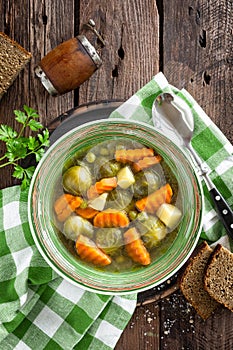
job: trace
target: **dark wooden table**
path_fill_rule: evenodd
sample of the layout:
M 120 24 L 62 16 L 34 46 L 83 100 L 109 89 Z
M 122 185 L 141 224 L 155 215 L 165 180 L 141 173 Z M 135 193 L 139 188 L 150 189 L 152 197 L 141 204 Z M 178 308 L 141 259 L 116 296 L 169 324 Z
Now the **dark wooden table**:
M 232 123 L 232 51 L 233 5 L 232 0 L 191 0 L 187 1 L 175 0 L 124 0 L 119 1 L 103 0 L 60 1 L 42 0 L 0 0 L 1 7 L 0 18 L 0 29 L 32 53 L 33 58 L 2 99 L 0 103 L 0 122 L 14 126 L 13 109 L 21 109 L 24 103 L 39 111 L 42 123 L 47 124 L 59 115 L 76 106 L 93 101 L 110 99 L 127 99 L 146 83 L 160 70 L 164 72 L 169 81 L 179 88 L 184 87 L 189 91 L 229 140 L 233 142 Z M 232 331 L 233 313 L 221 307 L 214 315 L 204 322 L 186 302 L 180 292 L 176 291 L 172 295 L 165 297 L 158 301 L 153 301 L 153 292 L 149 298 L 145 296 L 145 304 L 138 307 L 117 345 L 116 350 L 147 350 L 151 349 L 184 350 L 233 349 L 233 335 Z M 107 42 L 101 53 L 103 65 L 88 81 L 75 91 L 56 98 L 49 96 L 35 75 L 34 68 L 43 56 L 60 43 L 80 33 L 80 27 L 92 17 Z M 16 184 L 11 176 L 11 167 L 0 171 L 0 184 L 1 188 Z

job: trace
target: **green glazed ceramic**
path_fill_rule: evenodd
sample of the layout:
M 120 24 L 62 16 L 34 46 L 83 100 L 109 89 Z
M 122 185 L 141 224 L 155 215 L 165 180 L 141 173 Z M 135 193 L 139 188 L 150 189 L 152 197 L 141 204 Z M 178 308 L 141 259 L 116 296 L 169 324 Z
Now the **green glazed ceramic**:
M 28 211 L 30 227 L 36 244 L 40 252 L 48 264 L 60 275 L 72 283 L 88 290 L 104 294 L 124 294 L 142 291 L 158 285 L 165 281 L 178 271 L 190 256 L 198 241 L 202 225 L 202 197 L 202 188 L 192 164 L 183 152 L 170 140 L 158 132 L 152 127 L 140 122 L 120 119 L 103 119 L 81 125 L 61 136 L 47 151 L 37 167 L 30 186 Z M 53 202 L 53 197 L 57 190 L 57 185 L 61 179 L 63 166 L 71 154 L 82 149 L 113 138 L 125 138 L 139 142 L 157 150 L 172 170 L 178 182 L 178 194 L 181 201 L 183 216 L 177 235 L 168 249 L 149 265 L 132 271 L 118 272 L 107 272 L 89 265 L 81 261 L 71 254 L 63 244 L 58 236 L 58 231 L 54 223 Z

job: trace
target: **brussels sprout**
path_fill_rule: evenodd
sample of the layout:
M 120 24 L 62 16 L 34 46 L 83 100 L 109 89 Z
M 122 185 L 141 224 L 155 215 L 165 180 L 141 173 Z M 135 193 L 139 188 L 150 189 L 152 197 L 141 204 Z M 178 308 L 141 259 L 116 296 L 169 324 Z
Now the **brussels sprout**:
M 91 186 L 92 182 L 91 176 L 89 171 L 87 167 L 83 166 L 74 166 L 70 168 L 64 173 L 62 181 L 63 181 L 63 186 L 64 190 L 74 195 L 85 195 L 87 189 Z
M 119 171 L 121 168 L 121 164 L 117 162 L 114 160 L 110 160 L 106 161 L 106 158 L 105 160 L 98 169 L 97 177 L 99 178 L 108 177 L 112 177 L 116 176 Z
M 149 218 L 149 215 L 144 211 L 143 211 L 139 213 L 137 217 L 139 222 L 141 223 L 145 223 Z
M 121 163 L 115 161 L 111 161 L 110 163 L 110 167 L 112 174 L 111 176 L 116 176 L 119 171 L 120 170 L 122 166 Z
M 164 225 L 159 221 L 157 228 L 147 232 L 142 238 L 144 242 L 146 247 L 149 249 L 151 249 L 155 247 L 164 239 L 167 234 L 167 231 Z
M 94 147 L 95 154 L 98 154 L 104 156 L 108 156 L 108 159 L 113 159 L 115 154 L 116 146 L 118 143 L 118 141 L 114 140 L 108 140 L 99 144 Z
M 135 177 L 135 182 L 133 186 L 134 196 L 135 198 L 139 199 L 139 198 L 147 196 L 148 194 L 153 192 L 157 190 L 160 186 L 160 177 L 155 171 L 151 170 L 145 170 L 147 171 L 142 171 L 136 174 Z
M 136 224 L 138 229 L 142 236 L 142 238 L 145 244 L 148 249 L 151 249 L 158 245 L 162 239 L 166 237 L 167 231 L 166 226 L 156 217 L 152 215 L 147 215 L 147 214 L 143 212 L 137 215 L 137 222 Z
M 94 233 L 94 229 L 91 223 L 85 219 L 82 218 L 78 216 L 71 216 L 64 222 L 63 233 L 67 239 L 71 240 L 76 241 L 76 240 L 80 234 L 87 236 L 92 239 Z
M 132 201 L 132 193 L 129 191 L 124 190 L 122 189 L 116 188 L 110 192 L 107 198 L 106 207 L 109 207 L 114 209 L 123 210 L 123 209 L 128 211 L 130 205 Z M 133 205 L 132 205 L 133 207 L 135 206 Z
M 96 242 L 97 246 L 103 250 L 106 254 L 113 255 L 121 248 L 124 243 L 123 242 L 122 234 L 120 229 L 118 228 L 100 228 L 96 233 Z
M 78 150 L 69 157 L 70 158 L 66 160 L 63 166 L 63 175 L 70 167 L 74 166 L 79 165 L 80 161 L 82 160 L 89 148 L 88 146 L 87 146 L 83 148 L 79 150 Z

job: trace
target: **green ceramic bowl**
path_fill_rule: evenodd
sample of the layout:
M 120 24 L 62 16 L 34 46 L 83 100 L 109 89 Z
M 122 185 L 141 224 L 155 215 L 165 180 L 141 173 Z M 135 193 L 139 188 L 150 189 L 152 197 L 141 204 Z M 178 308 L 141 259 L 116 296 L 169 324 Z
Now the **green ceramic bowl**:
M 202 187 L 195 172 L 194 168 L 182 150 L 167 138 L 146 124 L 134 121 L 128 121 L 121 119 L 105 119 L 81 125 L 62 136 L 49 148 L 37 167 L 30 186 L 28 208 L 30 226 L 34 240 L 40 252 L 48 264 L 60 275 L 72 283 L 88 290 L 105 294 L 124 294 L 146 290 L 162 283 L 176 273 L 186 261 L 195 247 L 199 237 L 202 224 L 203 199 Z M 57 185 L 61 179 L 63 166 L 71 154 L 80 150 L 84 147 L 93 146 L 98 143 L 115 138 L 124 138 L 137 141 L 157 150 L 175 175 L 178 183 L 178 193 L 182 209 L 183 217 L 176 236 L 166 251 L 146 267 L 138 268 L 133 271 L 117 272 L 104 271 L 90 266 L 76 258 L 64 245 L 58 235 L 57 227 L 54 223 L 53 202 L 54 194 L 57 190 Z

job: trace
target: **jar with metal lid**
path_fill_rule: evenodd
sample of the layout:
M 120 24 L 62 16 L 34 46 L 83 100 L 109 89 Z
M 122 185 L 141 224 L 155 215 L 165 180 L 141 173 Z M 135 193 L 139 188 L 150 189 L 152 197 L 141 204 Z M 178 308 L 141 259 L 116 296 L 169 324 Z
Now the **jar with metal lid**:
M 51 95 L 55 96 L 64 94 L 75 89 L 91 77 L 92 74 L 99 68 L 102 63 L 101 59 L 95 47 L 90 42 L 85 35 L 81 34 L 62 43 L 49 52 L 39 63 L 35 70 L 36 75 L 38 76 L 46 89 Z M 94 32 L 100 42 L 104 45 L 103 39 L 95 28 L 95 24 L 93 20 L 88 20 L 90 21 L 84 26 Z

